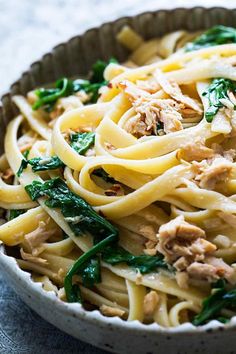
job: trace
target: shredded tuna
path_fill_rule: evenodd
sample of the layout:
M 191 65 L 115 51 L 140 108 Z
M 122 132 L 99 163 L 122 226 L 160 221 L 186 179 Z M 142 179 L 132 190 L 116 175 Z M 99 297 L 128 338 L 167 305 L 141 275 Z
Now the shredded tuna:
M 152 290 L 144 297 L 144 314 L 148 316 L 149 316 L 153 314 L 157 306 L 159 299 L 157 292 Z
M 150 98 L 151 96 L 147 91 L 140 88 L 136 85 L 129 81 L 123 81 L 119 83 L 119 87 L 121 87 L 128 96 L 130 100 L 132 103 L 138 99 L 143 98 Z
M 138 102 L 137 101 L 133 104 L 137 115 L 126 122 L 125 128 L 128 132 L 138 137 L 141 137 L 145 135 L 158 135 L 158 130 L 163 130 L 166 134 L 177 131 L 182 130 L 183 128 L 181 123 L 182 117 L 178 110 L 175 101 L 168 99 L 153 99 L 148 101 Z
M 202 110 L 198 103 L 193 99 L 187 96 L 182 93 L 180 88 L 176 82 L 174 82 L 168 81 L 164 74 L 158 69 L 154 72 L 154 76 L 159 84 L 162 88 L 167 94 L 178 102 L 182 103 L 186 106 L 192 108 L 197 114 L 201 114 Z
M 187 161 L 203 161 L 201 160 L 212 158 L 214 155 L 214 150 L 207 147 L 200 141 L 194 141 L 196 142 L 189 143 L 187 144 L 182 147 L 181 148 L 178 154 L 178 158 L 183 159 Z
M 199 170 L 203 172 L 195 177 L 196 181 L 199 181 L 199 186 L 202 188 L 211 190 L 214 189 L 217 183 L 220 182 L 227 180 L 228 179 L 231 172 L 233 165 L 230 161 L 223 157 L 216 157 L 211 164 L 207 166 L 206 164 L 201 167 L 201 165 Z
M 181 111 L 184 107 L 183 105 L 179 103 L 172 99 L 159 99 L 150 94 L 146 91 L 139 88 L 131 82 L 126 81 L 119 84 L 124 90 L 129 97 L 137 114 L 126 123 L 125 128 L 127 131 L 138 137 L 141 137 L 145 135 L 158 135 L 158 130 L 163 124 L 163 129 L 166 134 L 177 131 L 183 129 L 181 122 L 182 118 Z
M 187 269 L 187 272 L 190 277 L 200 280 L 206 280 L 210 282 L 214 282 L 220 278 L 224 278 L 228 280 L 230 284 L 235 284 L 236 282 L 236 273 L 233 267 L 232 267 L 225 263 L 222 259 L 210 256 L 209 256 L 205 258 L 204 263 L 195 262 L 190 265 Z
M 114 307 L 108 306 L 103 304 L 103 305 L 100 306 L 100 310 L 103 315 L 110 317 L 116 317 L 114 316 L 122 317 L 125 313 L 126 312 L 116 307 Z
M 204 231 L 198 227 L 185 222 L 183 216 L 180 216 L 161 226 L 159 230 L 157 250 L 165 256 L 166 262 L 173 265 L 177 271 L 176 275 L 176 279 L 180 287 L 186 287 L 189 279 L 207 280 L 207 281 L 212 282 L 220 278 L 226 278 L 231 284 L 236 284 L 236 274 L 235 270 L 221 259 L 214 257 L 214 253 L 218 247 L 205 239 L 206 236 Z
M 215 281 L 219 279 L 219 275 L 217 273 L 217 269 L 213 266 L 209 264 L 206 264 L 197 262 L 193 262 L 187 269 L 188 275 L 193 278 L 200 280 L 206 280 L 210 282 L 211 282 Z
M 209 256 L 210 257 L 206 257 L 205 262 L 206 263 L 212 266 L 216 269 L 216 272 L 219 277 L 222 277 L 229 281 L 229 283 L 234 284 L 236 283 L 236 273 L 234 269 L 223 261 L 223 259 Z
M 214 151 L 215 155 L 214 153 L 213 159 L 210 159 L 209 162 L 214 162 L 212 161 L 216 158 L 222 158 L 222 157 L 226 159 L 231 162 L 233 162 L 236 156 L 236 150 L 231 148 L 232 149 L 226 150 L 222 146 L 216 143 L 213 143 L 211 147 Z
M 157 250 L 164 255 L 167 262 L 172 263 L 182 256 L 187 257 L 192 257 L 194 261 L 206 253 L 215 251 L 216 247 L 205 239 L 206 236 L 204 230 L 194 225 L 185 222 L 183 216 L 181 215 L 160 227 L 159 232 L 157 236 L 159 242 L 157 246 Z
M 166 134 L 178 131 L 183 129 L 182 123 L 181 122 L 182 118 L 181 114 L 177 111 L 173 109 L 172 109 L 171 105 L 166 104 L 167 106 L 162 108 L 160 112 L 160 121 L 164 124 L 164 128 L 163 129 Z M 163 105 L 164 102 L 162 102 L 162 107 Z M 167 103 L 167 99 L 165 101 Z
M 153 94 L 160 90 L 160 86 L 155 79 L 156 78 L 152 78 L 148 80 L 137 80 L 136 84 L 138 87 L 139 88 L 146 91 L 151 94 Z
M 178 284 L 180 288 L 187 289 L 188 287 L 189 276 L 188 276 L 187 272 L 183 271 L 179 272 L 176 273 L 176 278 L 177 284 Z
M 35 249 L 36 249 L 51 236 L 53 235 L 55 231 L 53 230 L 46 230 L 46 223 L 42 221 L 39 221 L 39 224 L 37 228 L 33 231 L 29 233 L 24 236 L 24 242 L 27 247 L 31 252 L 33 254 Z
M 156 240 L 156 232 L 154 226 L 150 225 L 140 225 L 138 229 L 138 233 L 145 237 L 146 238 L 147 238 L 154 241 Z
M 157 244 L 157 242 L 150 240 L 148 240 L 145 244 L 146 249 L 144 249 L 144 252 L 146 255 L 155 256 L 157 252 L 156 246 Z
M 30 262 L 38 264 L 44 266 L 44 265 L 48 265 L 48 261 L 45 259 L 38 257 L 36 257 L 31 254 L 24 252 L 24 251 L 21 247 L 20 252 L 21 256 L 23 260 L 30 261 Z
M 189 265 L 189 261 L 183 256 L 179 258 L 174 264 L 174 265 L 177 270 L 177 271 L 181 272 L 185 270 L 188 266 Z

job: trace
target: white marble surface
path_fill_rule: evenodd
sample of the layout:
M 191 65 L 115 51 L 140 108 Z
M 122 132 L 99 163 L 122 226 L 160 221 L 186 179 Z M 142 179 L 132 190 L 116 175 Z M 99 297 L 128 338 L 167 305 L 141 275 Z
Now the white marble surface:
M 96 26 L 103 22 L 122 16 L 135 14 L 139 12 L 161 8 L 168 8 L 178 6 L 191 6 L 195 5 L 210 6 L 236 6 L 236 0 L 176 0 L 172 1 L 160 0 L 151 0 L 147 1 L 139 0 L 62 0 L 0 0 L 0 94 L 7 91 L 9 85 L 19 77 L 22 71 L 26 70 L 31 62 L 40 58 L 42 54 L 48 51 L 59 42 L 64 41 L 92 26 Z

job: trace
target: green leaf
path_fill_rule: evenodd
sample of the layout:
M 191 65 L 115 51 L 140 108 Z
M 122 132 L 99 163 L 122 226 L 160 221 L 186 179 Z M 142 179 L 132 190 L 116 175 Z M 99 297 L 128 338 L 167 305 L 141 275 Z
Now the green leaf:
M 65 167 L 64 163 L 56 156 L 52 156 L 48 158 L 33 158 L 29 160 L 28 161 L 28 165 L 29 163 L 32 167 L 32 169 L 34 172 L 50 170 L 54 170 L 60 168 Z
M 104 80 L 103 74 L 106 67 L 110 62 L 115 62 L 115 59 L 112 59 L 107 63 L 103 61 L 99 60 L 94 64 L 92 68 L 91 79 L 89 80 L 78 79 L 73 81 L 65 77 L 60 79 L 56 81 L 54 88 L 50 88 L 48 89 L 42 88 L 35 90 L 35 94 L 37 95 L 38 99 L 34 104 L 32 108 L 35 110 L 39 109 L 42 106 L 45 110 L 50 112 L 55 104 L 59 98 L 66 97 L 72 95 L 77 92 L 82 90 L 91 95 L 88 102 L 92 103 L 96 102 L 99 96 L 99 89 L 103 86 L 107 85 L 109 83 Z
M 20 215 L 21 215 L 27 211 L 24 209 L 18 210 L 20 209 L 11 209 L 9 212 L 9 220 L 11 220 L 19 216 Z
M 168 269 L 168 267 L 164 260 L 162 255 L 153 256 L 145 255 L 135 256 L 130 253 L 117 245 L 112 245 L 104 250 L 102 253 L 102 259 L 107 263 L 114 265 L 121 263 L 125 263 L 129 266 L 138 270 L 143 274 L 153 272 L 159 268 L 163 268 Z
M 36 201 L 36 200 L 44 195 L 41 191 L 42 185 L 42 183 L 38 181 L 33 181 L 32 184 L 26 186 L 25 189 L 26 191 L 29 195 L 32 200 L 32 201 Z
M 25 150 L 27 151 L 24 151 L 22 155 L 23 155 L 25 159 L 22 159 L 21 164 L 16 174 L 19 178 L 25 168 L 28 166 L 28 162 L 27 160 L 30 150 Z
M 87 103 L 96 103 L 99 97 L 99 89 L 102 87 L 107 85 L 108 83 L 108 82 L 104 80 L 101 82 L 97 83 L 93 83 L 89 82 L 91 81 L 78 79 L 73 82 L 74 88 L 74 92 L 77 92 L 81 90 L 86 91 L 84 92 L 90 95 L 90 97 Z
M 27 150 L 26 150 L 21 154 L 23 155 L 25 159 L 29 159 L 28 158 L 30 151 L 28 148 Z
M 215 319 L 224 324 L 227 324 L 230 320 L 230 319 L 223 316 L 221 316 Z
M 208 98 L 209 106 L 205 113 L 205 117 L 207 121 L 207 122 L 211 123 L 214 117 L 221 107 L 225 106 L 219 101 L 222 99 L 226 99 L 230 101 L 228 94 L 229 91 L 234 92 L 236 92 L 236 82 L 233 81 L 228 79 L 220 78 L 216 78 L 218 79 L 214 79 L 207 89 L 202 95 L 207 97 Z
M 17 175 L 19 178 L 25 168 L 27 168 L 28 165 L 31 165 L 34 172 L 44 171 L 48 170 L 52 170 L 64 167 L 65 166 L 63 162 L 56 156 L 51 156 L 53 157 L 45 158 L 39 158 L 39 157 L 28 160 L 23 159 L 21 163 L 21 165 L 17 173 Z
M 220 314 L 223 309 L 228 308 L 235 308 L 236 306 L 236 289 L 233 289 L 228 291 L 226 288 L 225 283 L 223 284 L 219 284 L 219 288 L 214 290 L 213 294 L 208 297 L 204 300 L 202 305 L 202 309 L 200 313 L 194 317 L 193 324 L 197 326 L 203 324 L 212 319 L 217 319 L 221 318 Z
M 124 249 L 117 245 L 115 245 L 105 249 L 102 254 L 102 259 L 107 263 L 114 265 L 121 263 L 126 263 L 133 259 L 134 256 Z
M 77 302 L 82 303 L 83 301 L 80 290 L 79 285 L 75 284 L 73 284 L 71 283 L 70 293 L 69 296 L 67 294 L 67 300 L 70 302 Z
M 73 276 L 76 274 L 80 273 L 84 266 L 88 261 L 92 259 L 104 249 L 115 242 L 117 242 L 118 234 L 114 233 L 112 233 L 107 237 L 95 245 L 88 251 L 85 253 L 75 262 L 67 273 L 64 282 L 64 286 L 66 293 L 68 302 L 74 302 L 78 301 L 81 302 L 78 298 L 76 301 L 76 294 L 74 293 L 73 284 Z M 96 269 L 96 273 L 97 275 L 97 271 Z M 95 278 L 97 277 L 92 277 Z
M 91 206 L 82 198 L 70 191 L 65 182 L 59 178 L 55 178 L 45 182 L 33 181 L 32 184 L 26 186 L 25 188 L 32 200 L 35 200 L 46 195 L 47 199 L 44 203 L 51 208 L 59 208 L 66 221 L 76 236 L 80 236 L 86 233 L 89 233 L 93 236 L 97 243 L 87 252 L 82 255 L 74 264 L 68 272 L 66 276 L 64 285 L 68 301 L 70 302 L 79 301 L 79 296 L 78 287 L 73 284 L 73 276 L 76 274 L 81 274 L 84 282 L 91 285 L 100 280 L 100 274 L 99 265 L 94 257 L 105 247 L 118 240 L 118 230 L 104 218 L 97 214 Z
M 111 63 L 117 63 L 117 61 L 115 58 L 111 58 L 108 63 L 104 62 L 105 61 L 98 60 L 92 67 L 91 83 L 100 83 L 104 81 L 104 72 L 108 64 L 109 65 Z
M 185 51 L 193 51 L 212 46 L 230 43 L 236 43 L 236 29 L 229 27 L 219 25 L 213 27 L 205 32 L 194 40 L 193 42 L 189 43 L 185 46 Z
M 83 133 L 74 133 L 70 135 L 71 142 L 70 144 L 73 149 L 78 153 L 81 155 L 84 155 L 90 147 L 94 145 L 95 139 L 95 133 L 91 132 L 87 132 Z
M 74 91 L 73 82 L 67 78 L 63 78 L 61 79 L 56 81 L 55 88 L 49 89 L 41 88 L 35 91 L 35 93 L 38 97 L 38 99 L 34 104 L 32 108 L 34 109 L 32 110 L 36 110 L 43 106 L 46 107 L 50 106 L 55 104 L 55 103 L 59 98 L 66 97 L 72 95 Z
M 28 165 L 28 160 L 24 159 L 22 159 L 21 164 L 16 174 L 18 178 L 19 177 L 20 177 L 24 169 L 26 169 Z
M 100 261 L 98 257 L 94 258 L 91 258 L 88 262 L 84 264 L 83 268 L 77 273 L 82 276 L 82 281 L 84 286 L 89 288 L 93 286 L 94 284 L 99 283 L 101 282 L 101 278 Z
M 117 229 L 105 219 L 96 213 L 92 207 L 82 198 L 70 191 L 65 182 L 59 178 L 55 178 L 45 182 L 32 181 L 34 182 L 32 184 L 25 187 L 32 200 L 35 200 L 41 196 L 47 196 L 48 198 L 45 203 L 49 208 L 60 208 L 63 215 L 71 228 L 78 236 L 83 233 L 88 232 L 98 239 L 103 239 L 113 233 L 118 233 Z

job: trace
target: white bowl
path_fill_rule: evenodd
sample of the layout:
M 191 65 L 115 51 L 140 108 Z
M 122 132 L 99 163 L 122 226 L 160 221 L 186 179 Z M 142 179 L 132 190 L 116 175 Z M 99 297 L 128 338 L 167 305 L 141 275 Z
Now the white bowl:
M 126 322 L 118 318 L 108 318 L 101 315 L 99 311 L 88 312 L 83 309 L 80 304 L 68 304 L 58 300 L 54 293 L 44 291 L 41 285 L 32 281 L 30 274 L 20 269 L 16 263 L 15 259 L 6 255 L 4 246 L 0 244 L 0 268 L 9 283 L 24 302 L 50 323 L 71 335 L 79 339 L 109 351 L 123 354 L 127 353 L 146 354 L 156 353 L 161 354 L 183 354 L 187 353 L 216 354 L 236 354 L 236 316 L 225 326 L 216 321 L 212 321 L 204 326 L 196 328 L 190 324 L 184 324 L 176 328 L 164 329 L 156 324 L 146 325 L 142 324 L 137 321 Z M 98 59 L 107 59 L 113 55 L 121 61 L 127 57 L 127 51 L 114 39 L 115 35 L 124 24 L 129 24 L 146 38 L 153 38 L 174 30 L 185 28 L 189 30 L 195 30 L 209 27 L 215 24 L 223 24 L 233 26 L 236 19 L 236 11 L 219 8 L 204 9 L 199 7 L 190 9 L 177 9 L 169 11 L 160 11 L 145 13 L 137 16 L 123 18 L 88 31 L 84 35 L 75 37 L 66 43 L 59 45 L 37 62 L 32 64 L 28 72 L 24 73 L 20 79 L 11 86 L 9 93 L 3 96 L 2 101 L 3 106 L 0 110 L 0 120 L 1 124 L 0 137 L 0 150 L 3 151 L 3 139 L 7 123 L 14 117 L 17 111 L 11 100 L 12 95 L 18 93 L 24 94 L 39 85 L 54 81 L 61 76 L 85 75 L 93 63 Z

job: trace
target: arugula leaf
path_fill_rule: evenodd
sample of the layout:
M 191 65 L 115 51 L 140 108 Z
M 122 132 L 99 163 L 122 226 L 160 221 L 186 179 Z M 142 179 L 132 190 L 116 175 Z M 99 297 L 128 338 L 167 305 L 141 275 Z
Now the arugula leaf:
M 95 133 L 91 132 L 87 132 L 83 133 L 75 133 L 71 134 L 70 138 L 71 140 L 71 146 L 75 151 L 81 155 L 84 155 L 91 146 L 94 145 L 95 139 Z
M 82 267 L 91 259 L 98 254 L 104 249 L 115 242 L 117 242 L 118 234 L 114 233 L 111 233 L 111 235 L 107 237 L 92 247 L 89 251 L 85 253 L 75 262 L 67 273 L 67 274 L 64 281 L 64 286 L 66 293 L 68 302 L 75 302 L 77 301 L 82 302 L 79 300 L 81 300 L 78 294 L 78 286 L 73 285 L 73 276 L 79 272 L 80 272 Z M 93 279 L 97 279 L 97 275 L 95 278 L 93 275 Z M 91 285 L 95 283 L 93 282 L 92 281 Z M 96 274 L 97 272 L 97 268 L 95 268 L 96 270 Z
M 11 209 L 9 212 L 9 220 L 11 220 L 26 212 L 26 210 L 24 209 L 19 209 L 21 210 L 17 209 Z
M 225 324 L 229 322 L 230 320 L 230 319 L 223 316 L 221 316 L 215 319 L 224 324 Z
M 236 92 L 236 82 L 233 81 L 228 79 L 220 78 L 216 78 L 218 79 L 214 79 L 207 89 L 202 95 L 207 97 L 209 102 L 209 107 L 205 113 L 205 117 L 207 121 L 207 122 L 211 123 L 213 119 L 216 114 L 223 105 L 220 100 L 222 99 L 226 99 L 230 101 L 228 94 L 229 91 L 234 92 Z
M 26 191 L 29 195 L 32 200 L 32 201 L 36 201 L 36 200 L 44 195 L 42 192 L 41 194 L 42 182 L 37 181 L 33 181 L 32 184 L 26 186 L 25 189 Z
M 96 243 L 90 250 L 82 255 L 73 265 L 66 275 L 64 285 L 68 302 L 81 301 L 80 293 L 78 286 L 73 285 L 73 276 L 76 274 L 81 274 L 83 281 L 91 286 L 100 279 L 98 267 L 95 257 L 105 247 L 118 240 L 118 230 L 106 220 L 95 212 L 91 206 L 83 199 L 69 190 L 65 182 L 61 178 L 56 178 L 43 182 L 35 181 L 25 187 L 27 192 L 33 201 L 46 195 L 47 199 L 44 203 L 51 208 L 59 208 L 62 214 L 73 232 L 77 236 L 83 235 L 85 233 L 90 233 L 93 237 Z
M 69 296 L 67 293 L 67 298 L 68 302 L 72 302 L 70 303 L 77 302 L 82 303 L 83 301 L 81 294 L 79 285 L 77 284 L 72 284 L 72 277 L 70 283 L 67 287 L 67 290 L 69 285 L 70 287 L 69 292 Z M 64 285 L 65 286 L 65 290 L 66 290 L 66 286 Z
M 44 171 L 48 170 L 52 170 L 60 168 L 65 166 L 63 162 L 56 156 L 51 156 L 53 157 L 45 158 L 39 158 L 39 157 L 28 160 L 23 159 L 21 163 L 21 165 L 17 173 L 17 175 L 19 178 L 25 168 L 27 168 L 28 165 L 31 165 L 34 172 Z
M 214 318 L 219 320 L 223 318 L 220 316 L 221 310 L 227 308 L 231 307 L 235 308 L 236 306 L 236 289 L 234 289 L 227 291 L 225 284 L 221 284 L 219 288 L 214 290 L 214 293 L 208 297 L 204 300 L 202 306 L 203 304 L 202 309 L 200 313 L 194 317 L 194 319 L 192 323 L 197 326 L 205 323 L 209 320 L 214 319 Z M 224 317 L 224 321 L 227 321 L 227 317 L 226 320 Z
M 104 262 L 114 265 L 121 263 L 125 263 L 129 266 L 138 270 L 143 274 L 148 273 L 154 271 L 158 268 L 164 268 L 169 269 L 163 258 L 165 258 L 160 254 L 157 256 L 153 256 L 145 255 L 135 256 L 130 253 L 117 245 L 113 245 L 103 250 L 102 253 L 102 258 Z
M 28 158 L 30 151 L 28 148 L 27 150 L 26 150 L 21 154 L 26 158 L 24 159 L 28 159 Z
M 92 74 L 90 79 L 91 83 L 102 82 L 103 82 L 104 78 L 104 72 L 108 64 L 109 65 L 111 63 L 117 63 L 117 61 L 115 58 L 111 58 L 108 63 L 105 62 L 101 60 L 98 60 L 92 67 Z
M 22 159 L 21 164 L 16 174 L 18 178 L 19 177 L 20 177 L 24 169 L 26 169 L 28 165 L 28 160 L 24 159 Z
M 98 257 L 94 257 L 96 258 L 91 258 L 88 262 L 84 264 L 83 269 L 82 267 L 78 273 L 78 274 L 82 276 L 82 281 L 84 286 L 87 287 L 92 287 L 94 284 L 99 283 L 101 282 L 101 278 L 100 261 Z
M 235 28 L 219 25 L 213 27 L 205 32 L 194 40 L 193 42 L 189 43 L 185 46 L 185 51 L 192 51 L 212 46 L 230 43 L 236 43 L 236 30 Z
M 38 99 L 34 104 L 32 108 L 34 109 L 32 110 L 36 110 L 43 106 L 45 110 L 49 109 L 50 111 L 51 106 L 60 98 L 69 96 L 73 94 L 74 90 L 73 82 L 67 78 L 63 78 L 56 81 L 55 88 L 52 88 L 48 89 L 42 88 L 35 90 L 35 93 L 38 97 Z
M 102 82 L 92 83 L 88 80 L 84 80 L 78 79 L 73 82 L 74 88 L 74 92 L 77 92 L 81 90 L 86 91 L 84 92 L 90 95 L 90 97 L 88 103 L 96 103 L 99 97 L 99 89 L 102 87 L 107 85 L 108 83 L 108 81 L 103 80 Z
M 87 93 L 90 94 L 90 98 L 89 102 L 93 103 L 97 102 L 97 101 L 99 97 L 99 89 L 104 86 L 108 85 L 108 81 L 104 80 L 104 72 L 107 66 L 111 63 L 117 63 L 116 59 L 112 58 L 111 58 L 108 63 L 104 62 L 105 61 L 98 60 L 92 67 L 92 71 L 90 75 L 90 80 L 84 80 L 78 79 L 74 81 L 74 91 L 76 92 L 82 90 L 83 90 Z
M 35 172 L 41 171 L 52 170 L 60 168 L 65 166 L 63 162 L 56 156 L 52 156 L 48 158 L 33 158 L 27 161 L 32 166 L 32 170 Z
M 22 159 L 21 164 L 16 174 L 19 178 L 20 176 L 25 168 L 26 168 L 28 164 L 27 160 L 30 150 L 25 150 L 22 154 L 24 157 L 24 159 Z
M 108 236 L 112 233 L 118 234 L 117 229 L 106 220 L 95 212 L 93 208 L 82 198 L 70 191 L 65 182 L 59 178 L 55 178 L 44 182 L 34 181 L 29 185 L 25 187 L 32 200 L 34 201 L 43 196 L 47 196 L 48 198 L 45 203 L 49 208 L 60 208 L 63 216 L 64 216 L 70 227 L 76 235 L 80 235 L 85 232 L 89 232 L 97 238 L 98 240 Z
M 104 169 L 100 168 L 99 169 L 95 169 L 92 173 L 92 175 L 94 175 L 103 179 L 105 182 L 115 184 L 116 182 L 116 181 L 113 177 L 109 176 L 109 175 Z
M 112 59 L 107 63 L 99 60 L 94 64 L 92 68 L 91 79 L 89 80 L 78 79 L 73 81 L 65 77 L 57 80 L 55 84 L 55 88 L 50 88 L 48 89 L 42 88 L 35 90 L 35 94 L 37 95 L 38 99 L 34 104 L 32 108 L 36 110 L 43 106 L 44 110 L 45 110 L 50 112 L 53 108 L 54 105 L 59 98 L 66 97 L 71 95 L 81 90 L 85 91 L 86 93 L 90 94 L 89 102 L 94 103 L 96 102 L 99 96 L 99 89 L 103 86 L 107 85 L 109 83 L 104 80 L 103 74 L 106 67 L 110 62 L 114 62 L 116 59 Z

